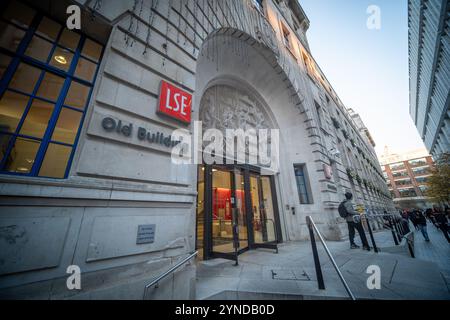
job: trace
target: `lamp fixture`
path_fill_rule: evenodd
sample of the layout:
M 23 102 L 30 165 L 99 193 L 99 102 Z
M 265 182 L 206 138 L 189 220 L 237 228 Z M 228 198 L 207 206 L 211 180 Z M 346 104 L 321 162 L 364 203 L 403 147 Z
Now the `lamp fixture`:
M 65 57 L 61 55 L 58 55 L 53 58 L 60 64 L 64 64 L 63 65 L 67 64 L 67 61 Z

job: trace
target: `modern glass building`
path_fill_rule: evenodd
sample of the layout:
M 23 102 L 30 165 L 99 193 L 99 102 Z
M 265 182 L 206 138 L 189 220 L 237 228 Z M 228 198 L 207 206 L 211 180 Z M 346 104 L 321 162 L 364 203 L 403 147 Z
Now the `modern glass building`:
M 450 37 L 450 0 L 408 0 L 409 41 L 409 62 L 410 84 L 410 114 L 428 150 L 435 158 L 444 152 L 449 152 L 450 148 Z

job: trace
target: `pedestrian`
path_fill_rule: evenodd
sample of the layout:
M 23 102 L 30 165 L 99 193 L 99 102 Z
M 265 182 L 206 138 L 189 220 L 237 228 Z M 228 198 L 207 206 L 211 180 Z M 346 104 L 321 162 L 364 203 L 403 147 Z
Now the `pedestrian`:
M 417 211 L 416 214 L 416 220 L 420 230 L 426 242 L 428 242 L 430 241 L 427 230 L 427 221 L 424 215 L 419 211 Z
M 348 226 L 350 245 L 350 249 L 354 249 L 361 248 L 354 242 L 355 234 L 355 229 L 357 230 L 360 236 L 364 251 L 365 250 L 370 251 L 370 247 L 365 234 L 361 221 L 359 213 L 354 209 L 352 201 L 351 201 L 353 197 L 352 193 L 348 192 L 345 195 L 346 199 L 340 204 L 338 210 L 341 217 L 345 218 Z
M 416 212 L 417 212 L 415 209 L 414 212 L 413 210 L 409 216 L 409 219 L 412 223 L 416 231 L 420 230 L 419 229 L 418 224 L 417 226 L 416 216 Z
M 425 210 L 425 215 L 426 217 L 431 223 L 435 225 L 436 223 L 432 208 L 429 208 Z
M 449 243 L 450 243 L 450 239 L 449 234 L 450 230 L 449 229 L 448 222 L 447 218 L 445 214 L 441 209 L 436 207 L 435 209 L 435 213 L 434 214 L 436 222 L 436 226 L 441 230 L 444 235 L 444 236 Z

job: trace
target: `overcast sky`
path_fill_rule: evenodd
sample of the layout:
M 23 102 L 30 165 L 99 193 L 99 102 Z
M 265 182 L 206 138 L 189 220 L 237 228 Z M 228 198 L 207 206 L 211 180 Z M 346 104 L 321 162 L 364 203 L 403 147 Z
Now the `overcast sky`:
M 407 15 L 407 0 L 301 0 L 299 1 L 310 20 L 310 28 L 307 34 L 312 54 L 332 85 L 344 104 L 358 112 L 373 136 L 377 145 L 376 149 L 378 154 L 382 154 L 385 144 L 393 151 L 404 151 L 424 147 L 419 135 L 409 114 L 408 38 Z M 366 27 L 369 16 L 366 11 L 370 5 L 377 5 L 381 11 L 381 30 L 370 30 Z

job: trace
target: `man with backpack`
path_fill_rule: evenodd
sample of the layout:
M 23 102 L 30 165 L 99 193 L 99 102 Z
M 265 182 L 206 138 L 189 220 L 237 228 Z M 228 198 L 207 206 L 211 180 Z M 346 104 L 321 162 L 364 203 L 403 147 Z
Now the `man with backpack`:
M 345 218 L 347 223 L 349 232 L 350 248 L 353 249 L 361 248 L 355 244 L 354 240 L 355 234 L 355 229 L 357 230 L 360 236 L 364 250 L 370 251 L 370 247 L 368 242 L 361 222 L 359 213 L 355 210 L 351 201 L 353 196 L 349 191 L 345 195 L 346 199 L 339 205 L 338 210 L 341 217 Z

